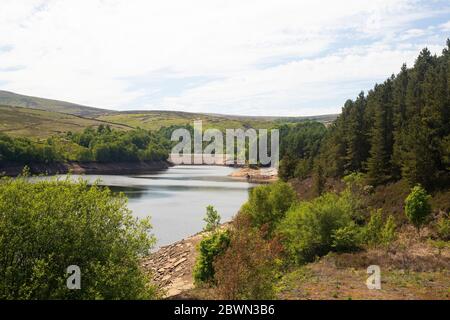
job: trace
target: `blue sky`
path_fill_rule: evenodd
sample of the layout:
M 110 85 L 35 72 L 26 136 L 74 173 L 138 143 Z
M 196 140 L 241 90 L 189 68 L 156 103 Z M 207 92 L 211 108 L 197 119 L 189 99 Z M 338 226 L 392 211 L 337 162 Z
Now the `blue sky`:
M 412 65 L 419 51 L 426 46 L 433 52 L 439 54 L 450 36 L 450 1 L 385 0 L 363 1 L 240 0 L 145 1 L 93 0 L 66 1 L 50 0 L 1 0 L 0 12 L 0 89 L 117 110 L 157 109 L 252 115 L 284 115 L 295 116 L 325 114 L 339 112 L 346 99 L 356 97 L 361 90 L 366 91 L 400 69 L 403 62 Z

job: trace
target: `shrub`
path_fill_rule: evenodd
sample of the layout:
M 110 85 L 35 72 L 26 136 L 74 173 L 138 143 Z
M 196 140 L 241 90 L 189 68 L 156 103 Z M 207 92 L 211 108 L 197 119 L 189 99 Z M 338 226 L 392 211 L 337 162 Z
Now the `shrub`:
M 195 264 L 193 273 L 194 277 L 194 280 L 197 285 L 206 283 L 213 284 L 214 282 L 214 277 L 215 273 L 213 263 L 215 258 L 216 258 L 225 251 L 228 246 L 230 242 L 229 231 L 217 231 L 206 237 L 201 241 L 198 247 L 199 255 Z
M 361 244 L 360 229 L 356 224 L 350 223 L 349 225 L 338 229 L 333 233 L 332 238 L 333 239 L 332 243 L 332 247 L 334 251 L 341 252 L 348 252 L 355 251 L 359 249 Z
M 395 240 L 397 236 L 396 231 L 396 225 L 395 220 L 393 216 L 389 216 L 386 221 L 385 225 L 383 227 L 381 234 L 381 242 L 383 246 L 388 246 Z
M 206 225 L 203 230 L 206 231 L 213 231 L 217 228 L 219 227 L 221 218 L 217 211 L 218 210 L 215 210 L 213 206 L 209 205 L 206 209 L 206 215 L 204 219 L 203 219 L 206 223 Z
M 441 217 L 437 222 L 437 233 L 439 238 L 443 240 L 450 240 L 450 213 L 449 215 Z
M 327 253 L 333 249 L 333 241 L 345 233 L 347 238 L 350 232 L 349 229 L 339 231 L 339 235 L 336 235 L 337 230 L 350 226 L 353 223 L 351 217 L 351 206 L 347 202 L 347 198 L 328 193 L 309 202 L 302 202 L 288 211 L 285 218 L 280 224 L 278 231 L 281 236 L 286 249 L 292 259 L 297 262 L 301 263 L 313 260 L 317 256 L 321 256 Z
M 287 211 L 296 200 L 296 194 L 292 187 L 288 183 L 282 182 L 279 182 L 269 185 L 258 186 L 251 190 L 248 202 L 242 207 L 242 212 L 250 216 L 252 225 L 256 227 L 260 227 L 267 224 L 268 233 L 271 234 L 278 224 L 284 217 Z
M 383 222 L 382 211 L 383 210 L 379 209 L 378 210 L 372 211 L 369 221 L 365 227 L 364 226 L 363 237 L 364 243 L 368 244 L 370 246 L 376 246 L 380 244 L 381 238 L 381 234 L 383 227 Z
M 299 179 L 302 180 L 306 178 L 309 174 L 311 170 L 310 160 L 304 159 L 300 159 L 296 165 L 294 173 L 294 177 Z
M 85 181 L 72 182 L 68 179 L 30 182 L 24 178 L 11 179 L 3 177 L 0 181 L 0 257 L 0 299 L 138 299 L 155 297 L 155 289 L 148 285 L 149 279 L 140 268 L 140 258 L 149 252 L 154 243 L 154 238 L 148 234 L 151 228 L 148 220 L 136 220 L 126 206 L 126 198 L 122 195 L 114 196 L 108 188 L 102 188 L 96 185 L 88 186 Z M 66 268 L 71 265 L 78 265 L 81 270 L 81 290 L 69 290 L 66 286 Z
M 217 289 L 221 298 L 228 299 L 271 299 L 275 298 L 279 263 L 279 258 L 281 251 L 281 247 L 277 239 L 265 240 L 261 231 L 252 227 L 250 222 L 246 216 L 239 215 L 234 222 L 232 231 L 230 244 L 226 251 L 215 260 L 214 267 L 216 271 L 215 276 L 217 284 Z
M 387 217 L 386 222 L 383 221 L 382 209 L 377 210 L 372 212 L 368 223 L 363 229 L 363 242 L 368 245 L 373 247 L 380 246 L 388 246 L 391 242 L 395 240 L 396 236 L 396 226 L 394 218 L 391 216 Z
M 418 231 L 420 231 L 420 228 L 426 223 L 428 218 L 431 213 L 431 207 L 429 203 L 430 196 L 427 193 L 419 184 L 412 189 L 410 193 L 405 200 L 405 213 L 410 222 L 415 226 Z

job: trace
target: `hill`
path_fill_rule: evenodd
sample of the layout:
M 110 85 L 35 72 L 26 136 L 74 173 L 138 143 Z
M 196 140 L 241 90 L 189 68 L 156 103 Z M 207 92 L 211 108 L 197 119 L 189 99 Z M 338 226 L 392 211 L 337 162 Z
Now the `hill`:
M 271 128 L 274 124 L 299 122 L 312 119 L 329 125 L 338 115 L 324 115 L 305 117 L 246 116 L 183 112 L 179 111 L 164 111 L 158 110 L 146 111 L 142 110 L 128 111 L 114 111 L 86 106 L 62 101 L 27 96 L 0 90 L 0 132 L 16 136 L 45 137 L 64 132 L 71 131 L 76 132 L 90 126 L 96 127 L 101 124 L 108 124 L 112 127 L 125 130 L 138 127 L 149 130 L 156 130 L 165 126 L 192 124 L 194 120 L 202 120 L 204 129 L 211 128 L 223 129 L 230 128 Z
M 23 107 L 27 108 L 44 110 L 83 116 L 92 116 L 101 114 L 108 111 L 108 110 L 90 107 L 63 101 L 42 98 L 29 96 L 18 94 L 12 92 L 4 91 L 0 90 L 0 105 Z
M 163 126 L 192 124 L 193 120 L 203 120 L 203 128 L 214 128 L 218 129 L 235 128 L 268 128 L 278 123 L 290 123 L 308 120 L 315 120 L 327 124 L 332 122 L 338 115 L 329 115 L 305 117 L 275 117 L 253 116 L 226 115 L 218 114 L 213 114 L 193 113 L 177 111 L 125 111 L 121 112 L 108 113 L 97 117 L 97 119 L 125 124 L 134 127 L 138 126 L 145 129 L 156 130 Z
M 13 136 L 22 136 L 40 138 L 45 138 L 57 134 L 70 131 L 75 132 L 81 131 L 87 127 L 97 127 L 102 124 L 106 124 L 116 129 L 125 130 L 129 129 L 128 126 L 84 117 L 76 115 L 28 108 L 8 106 L 0 105 L 0 132 Z

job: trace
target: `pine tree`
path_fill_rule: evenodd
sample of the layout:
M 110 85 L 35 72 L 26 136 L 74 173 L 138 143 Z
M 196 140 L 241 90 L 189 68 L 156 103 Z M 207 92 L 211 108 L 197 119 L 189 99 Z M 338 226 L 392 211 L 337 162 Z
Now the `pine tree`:
M 367 145 L 367 139 L 364 120 L 364 114 L 366 107 L 366 99 L 363 92 L 361 92 L 355 102 L 348 100 L 344 108 L 346 116 L 346 131 L 345 129 L 346 149 L 345 168 L 347 173 L 355 171 L 360 171 L 363 167 L 363 162 L 367 157 L 368 150 Z
M 367 172 L 369 183 L 376 185 L 385 181 L 390 178 L 391 159 L 393 144 L 393 119 L 392 114 L 393 94 L 392 78 L 387 80 L 384 84 L 377 87 L 373 94 L 373 101 L 375 108 L 374 122 L 371 134 L 370 143 L 370 155 L 367 161 Z

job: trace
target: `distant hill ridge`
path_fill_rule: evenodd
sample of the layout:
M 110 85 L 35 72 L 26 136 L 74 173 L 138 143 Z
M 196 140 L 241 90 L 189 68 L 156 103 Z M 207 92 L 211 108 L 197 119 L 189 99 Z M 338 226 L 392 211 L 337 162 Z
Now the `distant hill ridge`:
M 222 114 L 185 112 L 186 111 L 147 110 L 116 111 L 98 108 L 62 101 L 23 95 L 0 90 L 0 132 L 17 136 L 38 137 L 42 138 L 69 131 L 80 131 L 87 127 L 96 127 L 102 124 L 107 124 L 116 129 L 125 130 L 138 127 L 148 130 L 157 130 L 162 127 L 168 127 L 174 125 L 184 125 L 191 124 L 195 120 L 202 120 L 205 129 L 214 128 L 222 130 L 228 128 L 256 128 L 260 129 L 269 128 L 276 124 L 297 122 L 307 120 L 315 120 L 329 125 L 338 115 L 326 115 L 294 117 L 258 116 L 226 115 Z
M 94 116 L 106 113 L 111 112 L 110 110 L 103 109 L 86 106 L 68 102 L 57 100 L 43 98 L 24 95 L 18 94 L 12 92 L 0 90 L 0 105 L 16 106 L 55 112 L 66 113 L 75 115 L 86 116 Z

